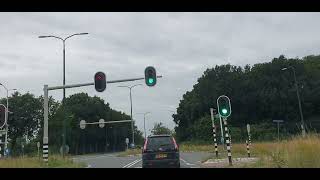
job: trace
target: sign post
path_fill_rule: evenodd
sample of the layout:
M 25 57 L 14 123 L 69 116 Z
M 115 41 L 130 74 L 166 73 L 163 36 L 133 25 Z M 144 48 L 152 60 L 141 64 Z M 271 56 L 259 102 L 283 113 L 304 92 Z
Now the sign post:
M 126 138 L 125 141 L 127 150 L 128 150 L 129 138 Z
M 285 121 L 281 120 L 274 120 L 272 121 L 277 123 L 278 135 L 278 143 L 280 141 L 279 134 L 279 123 L 283 123 Z
M 210 109 L 212 124 L 213 137 L 215 149 L 215 153 L 217 158 L 218 158 L 218 149 L 216 135 L 216 130 L 214 120 L 214 114 L 216 114 L 216 109 L 210 108 Z

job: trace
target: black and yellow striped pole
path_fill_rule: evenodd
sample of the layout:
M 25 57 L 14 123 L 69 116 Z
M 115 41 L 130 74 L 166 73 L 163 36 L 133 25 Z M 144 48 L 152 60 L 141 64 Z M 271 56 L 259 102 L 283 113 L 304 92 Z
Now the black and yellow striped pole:
M 214 110 L 216 109 L 210 108 L 211 116 L 212 124 L 213 138 L 215 148 L 215 152 L 217 159 L 218 157 L 218 149 L 216 135 L 216 130 L 214 120 L 214 113 L 215 115 Z

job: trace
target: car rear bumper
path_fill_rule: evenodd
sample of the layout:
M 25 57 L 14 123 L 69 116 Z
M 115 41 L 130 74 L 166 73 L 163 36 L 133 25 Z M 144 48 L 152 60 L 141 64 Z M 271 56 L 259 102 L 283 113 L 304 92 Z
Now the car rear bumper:
M 163 159 L 159 160 L 143 160 L 142 164 L 144 168 L 145 167 L 154 167 L 158 168 L 159 166 L 159 168 L 164 167 L 162 168 L 175 167 L 180 167 L 180 159 Z

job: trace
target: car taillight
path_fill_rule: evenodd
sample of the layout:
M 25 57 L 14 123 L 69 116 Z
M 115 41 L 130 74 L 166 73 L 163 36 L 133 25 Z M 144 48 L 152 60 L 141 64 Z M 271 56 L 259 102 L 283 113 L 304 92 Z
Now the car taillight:
M 147 148 L 147 142 L 148 140 L 146 138 L 145 143 L 143 148 L 143 152 L 145 152 Z
M 175 147 L 176 150 L 178 150 L 178 146 L 174 138 L 172 137 Z

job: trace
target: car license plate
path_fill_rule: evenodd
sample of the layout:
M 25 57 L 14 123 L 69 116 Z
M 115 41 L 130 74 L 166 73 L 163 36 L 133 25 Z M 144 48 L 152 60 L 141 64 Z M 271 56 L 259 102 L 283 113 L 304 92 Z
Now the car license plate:
M 167 156 L 167 154 L 157 154 L 156 157 L 157 159 L 166 158 Z

